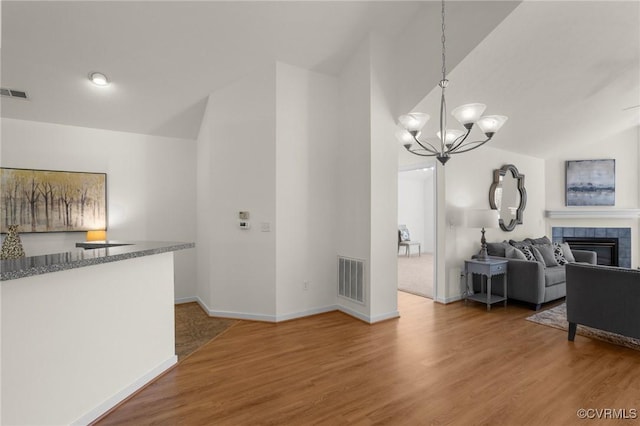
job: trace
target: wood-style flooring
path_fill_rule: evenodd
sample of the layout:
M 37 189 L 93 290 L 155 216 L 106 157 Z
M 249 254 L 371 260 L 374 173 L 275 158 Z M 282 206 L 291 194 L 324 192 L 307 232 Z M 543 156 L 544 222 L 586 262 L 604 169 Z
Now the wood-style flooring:
M 627 415 L 640 408 L 640 352 L 579 336 L 574 343 L 568 342 L 566 332 L 525 321 L 534 312 L 522 306 L 494 307 L 489 313 L 482 304 L 471 303 L 437 304 L 427 299 L 399 292 L 400 318 L 369 326 L 338 311 L 278 324 L 241 321 L 220 336 L 197 351 L 98 423 L 102 425 L 304 425 L 315 424 L 338 425 L 516 425 L 633 424 L 639 420 L 579 420 L 577 409 L 627 409 Z

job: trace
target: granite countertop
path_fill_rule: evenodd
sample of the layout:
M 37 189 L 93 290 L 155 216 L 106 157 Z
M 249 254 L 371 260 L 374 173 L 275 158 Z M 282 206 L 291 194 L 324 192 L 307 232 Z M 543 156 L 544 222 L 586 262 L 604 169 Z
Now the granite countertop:
M 140 242 L 121 242 L 109 241 L 102 243 L 110 246 L 106 248 L 85 249 L 79 248 L 68 252 L 35 256 L 18 259 L 0 261 L 0 281 L 5 281 L 76 268 L 146 256 L 196 247 L 195 243 L 173 242 L 152 242 L 148 241 Z

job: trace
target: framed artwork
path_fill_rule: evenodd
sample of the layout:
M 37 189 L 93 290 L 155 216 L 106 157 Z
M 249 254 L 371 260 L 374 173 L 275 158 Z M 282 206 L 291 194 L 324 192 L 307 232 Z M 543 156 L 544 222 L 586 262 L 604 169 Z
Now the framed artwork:
M 566 206 L 615 206 L 615 159 L 606 159 L 604 160 L 588 160 L 566 161 Z
M 10 225 L 18 225 L 18 232 L 22 233 L 67 232 L 106 229 L 107 219 L 106 190 L 106 174 L 79 172 L 5 168 L 0 168 L 0 233 L 7 233 Z

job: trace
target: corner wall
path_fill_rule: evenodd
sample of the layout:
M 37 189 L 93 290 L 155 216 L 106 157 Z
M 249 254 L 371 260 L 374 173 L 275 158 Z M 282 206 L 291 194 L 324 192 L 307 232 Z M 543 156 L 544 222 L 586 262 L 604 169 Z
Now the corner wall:
M 276 66 L 276 308 L 277 321 L 335 309 L 337 267 L 336 248 L 338 215 L 337 200 L 340 183 L 337 176 L 340 149 L 339 136 L 337 128 L 338 116 L 336 105 L 339 100 L 337 78 L 278 62 Z
M 498 228 L 485 230 L 488 243 L 512 239 L 517 240 L 529 237 L 539 237 L 545 234 L 544 212 L 545 208 L 545 160 L 484 146 L 468 153 L 453 156 L 444 168 L 446 183 L 446 206 L 438 205 L 439 214 L 449 218 L 451 209 L 489 209 L 489 190 L 493 180 L 493 171 L 507 164 L 514 164 L 519 172 L 525 175 L 525 187 L 527 194 L 527 201 L 523 216 L 523 224 L 519 225 L 511 232 L 506 232 Z M 438 294 L 438 301 L 446 303 L 460 299 L 462 292 L 460 276 L 464 266 L 464 260 L 469 259 L 480 250 L 480 230 L 449 225 L 447 219 L 444 229 L 438 229 L 439 239 L 446 242 L 446 258 L 444 266 L 446 276 L 445 280 L 446 292 Z M 439 288 L 444 282 L 438 281 Z

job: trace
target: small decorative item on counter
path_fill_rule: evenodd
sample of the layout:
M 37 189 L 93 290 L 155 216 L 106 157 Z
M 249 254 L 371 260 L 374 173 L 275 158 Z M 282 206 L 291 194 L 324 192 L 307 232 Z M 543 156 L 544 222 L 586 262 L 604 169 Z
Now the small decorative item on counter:
M 2 244 L 0 252 L 0 260 L 15 259 L 25 257 L 25 253 L 22 245 L 20 237 L 17 230 L 19 225 L 10 225 L 8 228 L 8 232 Z

